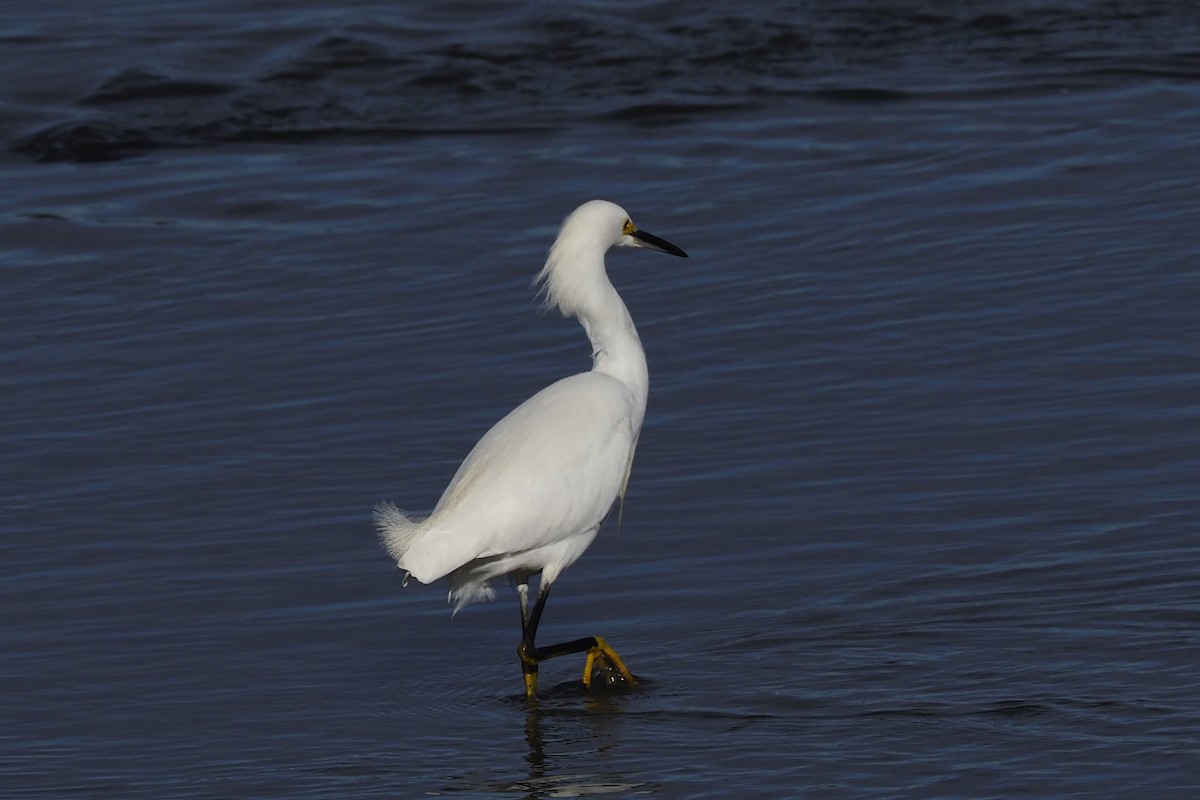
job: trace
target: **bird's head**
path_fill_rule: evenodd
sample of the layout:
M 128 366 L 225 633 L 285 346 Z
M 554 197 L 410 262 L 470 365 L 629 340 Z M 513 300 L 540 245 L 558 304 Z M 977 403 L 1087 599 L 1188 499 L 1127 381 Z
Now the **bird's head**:
M 686 258 L 687 254 L 675 245 L 639 229 L 621 206 L 602 200 L 592 200 L 580 206 L 566 218 L 538 280 L 544 283 L 548 305 L 557 305 L 564 314 L 576 313 L 583 293 L 590 287 L 592 278 L 604 276 L 603 254 L 612 247 L 642 247 Z
M 676 246 L 638 228 L 632 221 L 627 211 L 617 204 L 602 200 L 594 200 L 583 204 L 566 219 L 557 242 L 592 241 L 594 247 L 643 247 L 681 257 L 687 257 L 686 253 Z

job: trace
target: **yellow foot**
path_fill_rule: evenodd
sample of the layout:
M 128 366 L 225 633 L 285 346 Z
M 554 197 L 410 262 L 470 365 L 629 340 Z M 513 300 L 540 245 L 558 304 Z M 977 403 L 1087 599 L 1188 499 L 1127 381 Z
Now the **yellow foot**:
M 595 637 L 596 646 L 587 650 L 587 654 L 583 676 L 583 687 L 590 689 L 597 678 L 606 686 L 622 685 L 631 686 L 637 685 L 637 681 L 618 655 L 607 643 L 602 637 Z

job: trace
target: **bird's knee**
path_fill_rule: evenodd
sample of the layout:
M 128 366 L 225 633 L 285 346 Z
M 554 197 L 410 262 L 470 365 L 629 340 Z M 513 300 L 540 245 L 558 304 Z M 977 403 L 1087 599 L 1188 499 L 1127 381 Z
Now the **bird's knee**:
M 518 657 L 524 667 L 529 668 L 536 669 L 538 665 L 539 661 L 536 657 L 535 649 L 532 643 L 523 640 L 517 647 L 517 651 Z

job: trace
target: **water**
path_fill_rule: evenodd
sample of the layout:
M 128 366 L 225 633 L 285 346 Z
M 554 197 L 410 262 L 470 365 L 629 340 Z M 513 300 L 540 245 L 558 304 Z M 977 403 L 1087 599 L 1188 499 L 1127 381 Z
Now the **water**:
M 806 4 L 719 5 L 686 17 L 674 3 L 353 5 L 181 3 L 6 5 L 0 207 L 2 423 L 0 786 L 5 797 L 844 797 L 1193 796 L 1200 787 L 1200 527 L 1195 476 L 1200 475 L 1200 231 L 1200 93 L 1196 14 L 1185 4 L 863 4 L 834 12 Z M 560 581 L 544 622 L 544 640 L 603 633 L 644 681 L 633 694 L 587 696 L 575 687 L 578 663 L 548 663 L 536 708 L 522 699 L 513 593 L 450 618 L 443 587 L 406 587 L 373 538 L 369 510 L 380 498 L 428 508 L 480 433 L 539 386 L 587 365 L 587 344 L 575 323 L 537 312 L 529 285 L 563 215 L 597 195 L 623 203 L 643 227 L 687 249 L 688 262 L 622 251 L 609 264 L 648 348 L 652 396 L 624 515 Z

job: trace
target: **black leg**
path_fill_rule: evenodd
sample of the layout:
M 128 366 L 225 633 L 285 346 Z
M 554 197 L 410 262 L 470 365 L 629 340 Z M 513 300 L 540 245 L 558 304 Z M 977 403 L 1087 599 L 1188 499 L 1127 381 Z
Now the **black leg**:
M 522 634 L 522 638 L 524 638 L 528 624 L 528 576 L 521 576 L 516 588 L 519 596 Z
M 525 609 L 527 602 L 527 582 L 520 584 L 518 589 L 522 603 L 522 639 L 518 647 L 518 655 L 522 665 L 527 697 L 534 698 L 536 694 L 538 667 L 540 660 L 535 644 L 536 633 L 548 594 L 550 586 L 544 582 L 540 582 L 538 595 L 531 613 L 527 615 Z M 526 589 L 521 593 L 520 588 Z
M 527 581 L 517 585 L 522 607 L 522 640 L 518 647 L 518 655 L 522 665 L 527 697 L 533 699 L 536 695 L 539 664 L 544 660 L 570 654 L 584 652 L 588 653 L 583 678 L 584 685 L 590 689 L 593 669 L 597 665 L 608 670 L 610 675 L 615 671 L 629 685 L 637 683 L 635 679 L 612 648 L 600 637 L 586 637 L 540 648 L 535 645 L 536 634 L 551 585 L 544 583 L 540 584 L 537 598 L 531 613 L 526 614 L 527 596 Z

